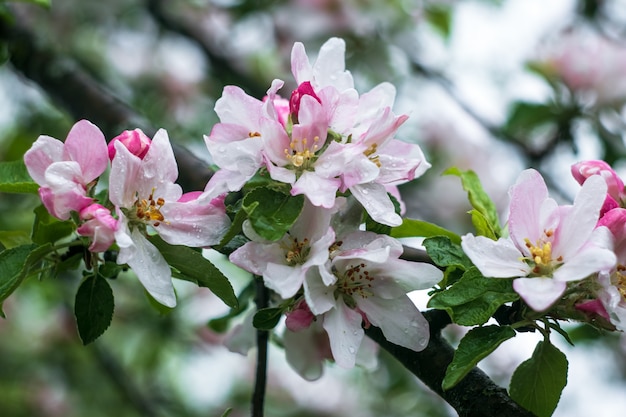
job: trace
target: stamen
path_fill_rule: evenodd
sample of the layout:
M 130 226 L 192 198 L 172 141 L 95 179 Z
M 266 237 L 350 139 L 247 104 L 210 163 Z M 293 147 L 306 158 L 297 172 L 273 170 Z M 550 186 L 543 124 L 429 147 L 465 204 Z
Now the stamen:
M 293 238 L 291 246 L 286 248 L 287 250 L 285 258 L 286 261 L 289 266 L 293 266 L 297 265 L 302 264 L 306 261 L 311 249 L 309 245 L 309 241 L 306 237 L 302 242 L 299 242 L 297 238 Z
M 377 144 L 375 143 L 371 145 L 362 153 L 367 157 L 380 168 L 381 164 L 379 155 L 374 155 L 377 151 Z
M 284 151 L 286 158 L 292 163 L 290 164 L 297 168 L 308 169 L 316 158 L 315 154 L 319 148 L 318 144 L 319 140 L 319 136 L 313 137 L 313 145 L 309 147 L 307 138 L 297 139 L 292 139 L 289 145 L 289 149 L 285 149 Z
M 154 189 L 153 189 L 148 199 L 143 199 L 139 200 L 135 203 L 136 207 L 136 217 L 141 220 L 148 222 L 154 222 L 152 225 L 155 227 L 160 226 L 159 225 L 166 220 L 160 210 L 163 206 L 165 204 L 165 200 L 161 197 L 154 199 Z M 167 224 L 169 222 L 164 222 Z

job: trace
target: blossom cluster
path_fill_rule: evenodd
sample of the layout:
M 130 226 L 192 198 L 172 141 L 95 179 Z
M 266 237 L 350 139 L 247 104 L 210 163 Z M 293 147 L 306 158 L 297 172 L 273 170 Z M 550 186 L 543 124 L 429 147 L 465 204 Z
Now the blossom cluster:
M 268 240 L 258 234 L 247 219 L 242 230 L 249 241 L 230 253 L 231 262 L 260 277 L 275 294 L 272 300 L 286 316 L 285 346 L 294 345 L 287 355 L 294 367 L 310 377 L 321 361 L 309 364 L 299 360 L 303 342 L 318 346 L 318 359 L 331 359 L 344 367 L 353 367 L 370 348 L 363 344 L 364 328 L 377 325 L 391 342 L 418 351 L 426 347 L 429 335 L 428 324 L 406 293 L 432 287 L 443 278 L 442 272 L 432 265 L 399 260 L 404 247 L 392 237 L 362 230 L 363 210 L 372 221 L 388 226 L 400 226 L 402 204 L 397 186 L 421 175 L 429 166 L 419 146 L 394 139 L 395 133 L 408 116 L 393 114 L 394 86 L 385 82 L 360 96 L 344 63 L 345 43 L 335 37 L 323 45 L 314 64 L 310 64 L 302 44 L 295 44 L 292 54 L 292 71 L 297 84 L 287 100 L 277 94 L 285 82 L 275 79 L 262 101 L 249 96 L 238 87 L 227 86 L 214 109 L 221 120 L 204 139 L 217 170 L 202 192 L 183 193 L 176 181 L 178 170 L 166 131 L 160 129 L 151 140 L 139 129 L 124 132 L 107 143 L 99 129 L 85 119 L 75 124 L 64 142 L 42 135 L 25 155 L 25 163 L 33 179 L 40 185 L 39 194 L 46 209 L 59 220 L 75 220 L 78 234 L 87 238 L 91 252 L 118 251 L 117 263 L 129 265 L 153 299 L 169 307 L 176 305 L 171 269 L 150 238 L 156 233 L 168 244 L 205 248 L 219 244 L 233 224 L 225 205 L 227 193 L 244 191 L 244 186 L 260 178 L 304 202 L 300 213 L 280 240 Z M 97 190 L 102 183 L 108 184 L 108 196 Z M 110 174 L 102 179 L 110 164 Z
M 571 170 L 574 178 L 582 185 L 573 205 L 559 205 L 550 197 L 544 180 L 537 171 L 530 169 L 523 172 L 510 190 L 510 205 L 508 221 L 509 236 L 495 241 L 483 236 L 465 235 L 462 240 L 463 249 L 485 277 L 514 278 L 513 287 L 530 308 L 538 312 L 546 312 L 563 304 L 584 313 L 589 321 L 604 320 L 605 326 L 626 330 L 626 279 L 624 275 L 626 260 L 626 194 L 623 181 L 605 161 L 583 161 L 573 165 Z
M 73 126 L 64 142 L 48 136 L 40 136 L 23 157 L 30 176 L 40 185 L 39 194 L 46 209 L 55 217 L 61 220 L 75 219 L 78 224 L 77 233 L 90 239 L 89 251 L 104 252 L 115 244 L 118 250 L 117 263 L 130 266 L 150 295 L 164 306 L 172 307 L 176 305 L 171 269 L 156 247 L 147 238 L 149 231 L 155 231 L 169 244 L 203 247 L 218 243 L 230 225 L 230 219 L 226 214 L 222 196 L 214 196 L 207 193 L 195 193 L 183 194 L 182 189 L 176 182 L 178 169 L 166 130 L 159 130 L 152 140 L 140 130 L 126 131 L 111 140 L 108 145 L 100 129 L 88 121 L 82 119 Z M 96 186 L 108 167 L 108 197 L 96 198 Z
M 395 210 L 389 194 L 399 198 L 397 186 L 418 177 L 430 167 L 419 146 L 395 139 L 394 134 L 408 116 L 393 114 L 392 107 L 395 97 L 395 88 L 390 83 L 381 83 L 365 94 L 358 95 L 350 72 L 345 70 L 345 42 L 334 37 L 323 45 L 315 62 L 311 65 L 301 42 L 294 45 L 291 58 L 292 70 L 297 86 L 288 99 L 280 97 L 277 92 L 285 83 L 281 80 L 274 80 L 263 101 L 251 97 L 238 87 L 228 86 L 214 108 L 220 119 L 205 140 L 214 161 L 220 169 L 206 186 L 208 190 L 237 191 L 260 170 L 266 171 L 273 180 L 291 185 L 291 195 L 304 195 L 315 207 L 332 208 L 338 192 L 343 193 L 347 191 L 359 201 L 373 220 L 385 225 L 398 226 L 402 220 Z

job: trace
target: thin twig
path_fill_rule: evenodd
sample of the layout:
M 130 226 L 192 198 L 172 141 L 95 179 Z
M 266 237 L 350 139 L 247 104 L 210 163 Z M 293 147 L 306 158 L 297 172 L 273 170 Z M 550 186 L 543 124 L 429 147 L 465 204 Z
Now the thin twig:
M 257 329 L 257 333 L 256 337 L 257 343 L 257 358 L 255 384 L 252 400 L 252 417 L 263 417 L 264 413 L 264 406 L 267 378 L 267 356 L 269 335 L 268 331 Z M 269 298 L 269 291 L 265 286 L 262 279 L 257 278 L 256 285 L 256 296 L 255 301 L 257 306 L 257 310 L 268 307 Z

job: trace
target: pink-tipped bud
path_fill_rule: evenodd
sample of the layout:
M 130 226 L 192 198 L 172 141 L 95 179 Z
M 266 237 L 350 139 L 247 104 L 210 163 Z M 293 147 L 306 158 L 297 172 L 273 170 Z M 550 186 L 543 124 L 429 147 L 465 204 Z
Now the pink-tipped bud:
M 112 245 L 115 240 L 115 233 L 118 227 L 118 220 L 113 217 L 108 209 L 99 204 L 91 204 L 80 211 L 79 216 L 84 222 L 77 230 L 78 234 L 92 238 L 92 243 L 88 249 L 92 252 L 101 252 L 105 251 Z
M 315 98 L 321 105 L 321 100 L 316 94 L 310 82 L 306 81 L 299 85 L 297 89 L 292 92 L 291 97 L 289 103 L 291 116 L 296 124 L 297 120 L 300 107 L 301 98 L 305 95 L 309 95 Z
M 572 165 L 571 170 L 573 177 L 582 185 L 586 179 L 593 175 L 599 175 L 606 181 L 608 189 L 606 193 L 619 203 L 623 200 L 625 195 L 624 190 L 624 183 L 618 175 L 609 164 L 601 160 L 590 160 L 588 161 L 582 161 Z
M 599 299 L 595 299 L 574 305 L 576 309 L 583 312 L 591 318 L 597 317 L 601 317 L 607 320 L 610 320 L 610 317 L 601 301 Z
M 151 139 L 144 134 L 142 130 L 137 128 L 133 130 L 126 130 L 109 142 L 108 147 L 109 159 L 112 161 L 116 153 L 115 142 L 119 141 L 134 155 L 142 159 L 146 154 L 151 144 Z
M 313 321 L 315 317 L 305 301 L 301 300 L 292 311 L 286 314 L 286 319 L 285 324 L 287 328 L 291 331 L 296 332 L 305 329 L 309 327 Z

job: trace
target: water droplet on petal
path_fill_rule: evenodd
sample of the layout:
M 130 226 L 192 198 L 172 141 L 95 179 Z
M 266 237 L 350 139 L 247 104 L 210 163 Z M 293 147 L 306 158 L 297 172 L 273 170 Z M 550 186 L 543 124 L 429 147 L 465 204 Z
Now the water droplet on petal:
M 366 195 L 370 192 L 366 189 L 363 189 L 362 192 L 362 193 Z
M 351 354 L 355 354 L 355 348 L 351 346 L 348 349 L 350 353 Z

